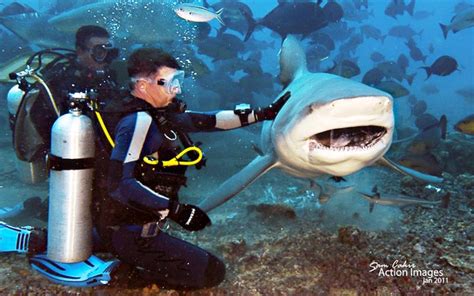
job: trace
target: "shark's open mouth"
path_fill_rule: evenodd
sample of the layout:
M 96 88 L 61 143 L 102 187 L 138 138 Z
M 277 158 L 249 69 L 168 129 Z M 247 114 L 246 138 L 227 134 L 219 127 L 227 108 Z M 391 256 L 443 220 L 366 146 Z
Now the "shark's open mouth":
M 356 126 L 358 127 L 353 127 L 334 129 L 326 131 L 314 135 L 310 138 L 315 141 L 316 147 L 314 148 L 328 148 L 338 150 L 342 150 L 358 148 L 366 149 L 376 144 L 387 132 L 386 128 L 379 126 Z

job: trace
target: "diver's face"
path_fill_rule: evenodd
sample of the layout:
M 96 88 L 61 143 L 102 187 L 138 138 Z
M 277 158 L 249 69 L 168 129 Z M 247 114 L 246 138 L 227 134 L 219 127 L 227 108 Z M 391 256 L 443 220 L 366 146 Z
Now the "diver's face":
M 87 48 L 85 49 L 77 49 L 78 59 L 79 63 L 90 70 L 95 71 L 100 70 L 104 70 L 109 64 L 102 62 L 97 62 L 93 57 L 93 50 L 95 47 L 102 46 L 110 44 L 110 39 L 106 37 L 91 37 L 86 44 Z
M 164 66 L 159 68 L 157 72 L 149 77 L 150 78 L 144 80 L 140 80 L 137 86 L 138 87 L 139 97 L 150 103 L 153 107 L 158 108 L 162 108 L 168 106 L 173 100 L 177 94 L 181 92 L 180 86 L 172 88 L 167 86 L 167 82 L 174 77 L 177 72 L 179 72 L 177 69 Z

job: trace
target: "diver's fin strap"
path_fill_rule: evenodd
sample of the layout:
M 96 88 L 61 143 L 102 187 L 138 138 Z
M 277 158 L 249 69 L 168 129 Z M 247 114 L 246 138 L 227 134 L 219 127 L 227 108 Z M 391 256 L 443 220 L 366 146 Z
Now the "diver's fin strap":
M 63 285 L 77 287 L 90 287 L 107 284 L 111 279 L 111 271 L 119 264 L 119 260 L 103 261 L 99 258 L 93 255 L 84 261 L 76 263 L 65 263 L 57 262 L 47 258 L 46 254 L 41 254 L 30 258 L 30 263 L 33 269 L 39 272 L 53 282 Z
M 10 252 L 27 253 L 29 244 L 30 234 L 33 228 L 29 226 L 21 227 L 14 227 L 0 221 L 0 252 Z

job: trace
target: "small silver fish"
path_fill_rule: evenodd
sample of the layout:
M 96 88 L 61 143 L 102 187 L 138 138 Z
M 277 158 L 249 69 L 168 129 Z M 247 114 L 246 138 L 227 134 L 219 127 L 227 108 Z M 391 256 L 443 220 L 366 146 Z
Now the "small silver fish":
M 186 4 L 181 4 L 174 10 L 177 15 L 182 18 L 189 21 L 194 22 L 208 22 L 216 18 L 224 27 L 225 25 L 220 15 L 223 13 L 223 8 L 222 8 L 215 12 L 211 11 L 206 8 L 202 6 L 192 4 L 188 4 L 184 3 Z

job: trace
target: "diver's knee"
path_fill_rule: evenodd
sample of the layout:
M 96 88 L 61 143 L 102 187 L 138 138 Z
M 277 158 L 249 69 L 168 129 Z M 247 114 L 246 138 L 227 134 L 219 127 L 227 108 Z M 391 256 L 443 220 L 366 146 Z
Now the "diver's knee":
M 224 279 L 225 277 L 226 270 L 225 265 L 220 259 L 215 256 L 211 254 L 209 254 L 209 258 L 207 267 L 205 273 L 205 281 L 204 286 L 207 287 L 211 287 L 219 285 Z

